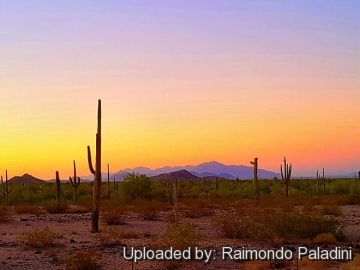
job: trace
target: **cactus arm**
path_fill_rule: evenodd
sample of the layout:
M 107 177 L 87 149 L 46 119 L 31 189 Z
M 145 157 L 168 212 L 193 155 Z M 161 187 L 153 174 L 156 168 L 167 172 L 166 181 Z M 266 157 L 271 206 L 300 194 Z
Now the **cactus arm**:
M 78 180 L 77 183 L 77 187 L 80 185 L 81 181 L 80 177 L 78 177 L 77 180 Z
M 87 146 L 88 159 L 88 163 L 90 171 L 93 175 L 95 175 L 95 171 L 93 166 L 92 164 L 91 151 L 90 146 Z
M 284 177 L 283 174 L 282 165 L 280 165 L 281 176 L 282 178 L 283 183 L 285 183 Z

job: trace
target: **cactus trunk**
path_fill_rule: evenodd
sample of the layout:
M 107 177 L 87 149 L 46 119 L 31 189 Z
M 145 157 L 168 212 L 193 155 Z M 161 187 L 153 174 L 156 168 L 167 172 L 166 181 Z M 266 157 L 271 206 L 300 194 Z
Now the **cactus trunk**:
M 95 171 L 92 163 L 90 146 L 87 147 L 88 151 L 88 162 L 90 171 L 94 174 L 93 200 L 93 205 L 91 219 L 92 228 L 91 232 L 99 232 L 99 225 L 98 227 L 99 220 L 100 204 L 101 192 L 101 160 L 101 101 L 99 98 L 98 103 L 97 125 L 96 142 L 96 154 Z
M 1 175 L 2 192 L 2 196 L 4 200 L 8 201 L 9 195 L 12 191 L 12 187 L 13 186 L 9 185 L 8 180 L 8 174 L 6 169 L 5 181 L 4 183 L 3 179 Z
M 56 190 L 57 206 L 57 211 L 59 214 L 60 210 L 60 182 L 59 173 L 60 172 L 56 171 Z
M 109 168 L 109 164 L 107 164 L 108 174 L 107 185 L 108 199 L 110 199 L 110 179 Z
M 286 163 L 286 159 L 284 156 L 284 171 L 283 173 L 282 165 L 280 165 L 281 174 L 282 180 L 285 185 L 285 195 L 288 196 L 289 185 L 291 177 L 292 168 L 292 164 L 290 164 L 290 165 Z
M 174 179 L 169 182 L 169 189 L 170 195 L 172 195 L 173 202 L 174 208 L 174 216 L 176 227 L 178 227 L 178 219 L 179 221 L 178 214 L 178 199 L 179 195 L 178 186 L 178 181 L 176 177 L 174 177 Z
M 73 180 L 70 176 L 69 178 L 70 184 L 71 184 L 73 188 L 74 196 L 73 200 L 75 205 L 77 204 L 77 188 L 79 187 L 80 183 L 80 178 L 76 176 L 76 164 L 74 159 L 73 164 L 74 169 L 74 173 Z
M 254 161 L 251 161 L 250 164 L 252 164 L 254 167 L 253 176 L 254 194 L 255 199 L 257 204 L 259 203 L 260 199 L 258 187 L 258 158 L 254 158 Z

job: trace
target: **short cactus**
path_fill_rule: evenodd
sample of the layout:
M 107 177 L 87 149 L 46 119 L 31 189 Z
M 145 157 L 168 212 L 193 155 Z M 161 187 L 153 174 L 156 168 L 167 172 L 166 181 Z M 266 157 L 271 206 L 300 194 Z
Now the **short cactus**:
M 73 163 L 74 173 L 73 178 L 71 177 L 69 177 L 69 182 L 70 180 L 71 185 L 73 188 L 74 193 L 74 197 L 73 199 L 75 206 L 77 203 L 77 189 L 80 185 L 80 177 L 77 177 L 76 172 L 76 164 L 74 159 Z
M 59 214 L 60 210 L 60 182 L 59 173 L 60 172 L 56 171 L 56 190 L 57 206 L 57 211 Z
M 6 169 L 6 175 L 5 182 L 3 181 L 3 177 L 1 176 L 2 192 L 2 197 L 4 200 L 8 200 L 9 196 L 9 195 L 12 191 L 12 187 L 8 182 L 8 174 Z
M 286 159 L 284 156 L 284 174 L 283 172 L 282 165 L 280 165 L 281 174 L 282 180 L 285 185 L 285 195 L 288 196 L 288 190 L 290 182 L 292 169 L 292 164 L 290 164 L 290 165 L 286 163 Z
M 260 197 L 258 186 L 258 158 L 254 158 L 254 161 L 251 161 L 250 164 L 252 164 L 254 167 L 253 177 L 254 191 L 254 196 L 257 203 L 259 205 Z

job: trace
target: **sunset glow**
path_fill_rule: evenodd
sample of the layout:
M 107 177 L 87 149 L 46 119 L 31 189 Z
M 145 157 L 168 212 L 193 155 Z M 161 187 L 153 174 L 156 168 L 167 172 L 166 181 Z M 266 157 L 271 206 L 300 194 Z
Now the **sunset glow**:
M 348 174 L 360 170 L 360 25 L 358 21 L 360 2 L 354 1 L 213 1 L 116 1 L 6 1 L 0 4 L 0 96 L 1 103 L 0 124 L 0 176 L 7 169 L 10 177 L 27 173 L 42 179 L 53 179 L 57 170 L 63 180 L 72 174 L 72 162 L 76 159 L 79 175 L 89 175 L 86 152 L 87 144 L 95 150 L 97 100 L 102 99 L 103 172 L 109 162 L 112 172 L 139 166 L 157 168 L 165 166 L 192 165 L 214 160 L 225 164 L 246 165 L 255 157 L 259 157 L 259 168 L 278 172 L 284 156 L 293 164 L 293 176 L 315 175 L 317 169 L 325 168 L 327 173 Z

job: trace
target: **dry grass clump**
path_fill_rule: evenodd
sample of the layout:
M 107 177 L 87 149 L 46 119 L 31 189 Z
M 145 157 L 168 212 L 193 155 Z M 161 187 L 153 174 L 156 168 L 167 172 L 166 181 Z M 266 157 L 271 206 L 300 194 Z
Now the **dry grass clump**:
M 324 215 L 328 215 L 339 216 L 341 215 L 341 210 L 339 206 L 332 204 L 324 204 L 323 206 L 322 204 L 321 211 Z
M 159 215 L 161 211 L 163 211 L 167 210 L 168 206 L 166 204 L 156 201 L 142 201 L 136 203 L 133 208 L 133 211 L 139 213 L 139 216 L 145 220 L 155 220 L 159 218 Z
M 168 212 L 165 217 L 164 219 L 166 223 L 167 222 L 170 223 L 175 224 L 176 220 L 175 219 L 175 211 L 173 210 L 169 212 Z M 178 211 L 177 219 L 178 217 L 178 222 L 181 222 L 183 213 L 179 212 Z
M 21 233 L 23 234 L 19 236 L 19 242 L 27 246 L 38 248 L 43 248 L 53 246 L 57 243 L 55 241 L 58 237 L 58 236 L 51 228 L 47 227 L 43 229 L 35 228 L 27 232 Z
M 82 206 L 80 205 L 68 205 L 66 211 L 66 213 L 87 213 L 91 211 L 91 208 Z
M 55 201 L 47 201 L 42 205 L 43 209 L 44 209 L 49 213 L 53 214 L 54 213 L 65 213 L 67 208 L 67 204 L 63 203 L 64 202 L 60 203 L 60 207 L 58 207 L 58 203 Z
M 208 201 L 198 200 L 186 200 L 183 205 L 184 212 L 184 216 L 188 218 L 197 218 L 205 216 L 211 216 L 215 213 L 214 209 L 210 207 L 210 203 Z
M 0 207 L 0 223 L 4 223 L 9 221 L 11 218 L 11 217 L 7 211 L 5 207 L 1 206 Z
M 322 233 L 314 237 L 313 242 L 313 243 L 318 244 L 335 244 L 337 243 L 337 239 L 336 238 L 332 233 Z
M 242 239 L 246 239 L 251 237 L 256 229 L 255 222 L 251 218 L 251 217 L 239 211 L 233 210 L 228 210 L 213 219 L 213 225 L 217 228 L 221 235 L 227 238 Z
M 116 228 L 112 227 L 114 228 L 109 228 L 96 234 L 96 238 L 100 243 L 102 246 L 106 247 L 110 247 L 119 246 L 123 244 L 123 238 L 120 233 L 120 230 Z
M 103 264 L 102 261 L 102 256 L 101 252 L 95 250 L 87 249 L 81 249 L 70 255 L 61 262 L 65 264 L 66 270 L 94 270 L 101 269 Z
M 124 221 L 125 207 L 123 206 L 115 206 L 111 208 L 107 208 L 102 214 L 102 218 L 104 222 L 108 225 L 122 225 L 127 223 Z
M 358 254 L 355 255 L 353 260 L 343 264 L 341 267 L 341 270 L 360 270 L 360 255 Z
M 21 214 L 33 214 L 37 216 L 39 216 L 47 213 L 47 211 L 43 209 L 39 206 L 31 205 L 22 205 L 20 206 L 15 206 L 14 209 L 16 213 Z
M 164 233 L 159 235 L 153 239 L 152 243 L 152 247 L 158 249 L 169 249 L 171 246 L 175 249 L 183 250 L 189 247 L 193 247 L 197 245 L 202 238 L 198 231 L 197 232 L 196 226 L 190 223 L 179 223 L 177 227 L 176 224 L 172 224 L 168 224 Z

